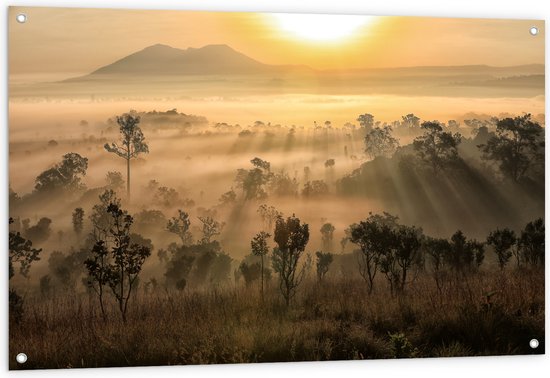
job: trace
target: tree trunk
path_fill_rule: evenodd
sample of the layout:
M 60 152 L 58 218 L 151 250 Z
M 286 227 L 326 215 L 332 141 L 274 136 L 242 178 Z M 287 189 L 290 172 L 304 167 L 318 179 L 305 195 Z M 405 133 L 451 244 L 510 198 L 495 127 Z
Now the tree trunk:
M 261 298 L 263 302 L 264 296 L 264 257 L 265 256 L 261 255 Z
M 130 201 L 130 158 L 128 155 L 127 162 L 127 197 L 129 203 Z

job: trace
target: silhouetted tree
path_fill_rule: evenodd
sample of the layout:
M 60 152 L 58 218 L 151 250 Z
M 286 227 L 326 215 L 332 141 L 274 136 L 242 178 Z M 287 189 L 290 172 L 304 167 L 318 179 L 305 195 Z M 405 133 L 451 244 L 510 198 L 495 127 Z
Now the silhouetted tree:
M 452 235 L 450 243 L 451 248 L 447 257 L 447 262 L 451 269 L 457 272 L 465 273 L 474 269 L 477 269 L 482 263 L 484 259 L 484 247 L 483 243 L 477 242 L 475 239 L 467 240 L 462 231 L 458 230 L 455 234 Z
M 298 193 L 298 182 L 295 178 L 291 178 L 285 171 L 280 173 L 274 173 L 269 177 L 268 186 L 270 194 L 280 197 L 287 196 L 296 196 Z
M 43 217 L 39 219 L 36 225 L 31 226 L 26 229 L 25 234 L 26 237 L 36 242 L 37 243 L 41 243 L 47 240 L 51 234 L 50 226 L 52 222 L 51 218 Z
M 329 192 L 329 188 L 327 184 L 322 180 L 312 180 L 314 181 L 310 181 L 306 182 L 302 191 L 302 195 L 306 197 L 317 197 L 327 195 Z
M 165 231 L 168 220 L 162 211 L 153 209 L 149 210 L 145 209 L 134 215 L 134 224 L 136 232 L 141 232 L 139 233 L 147 232 L 151 233 L 154 229 L 158 232 Z
M 84 210 L 80 207 L 77 208 L 76 207 L 72 214 L 72 219 L 73 229 L 75 233 L 78 237 L 81 235 L 83 229 L 84 215 Z
M 124 185 L 124 180 L 121 173 L 117 171 L 109 171 L 106 176 L 107 186 L 108 188 L 113 190 L 116 191 L 120 190 Z
M 215 250 L 211 248 L 208 248 L 200 253 L 199 253 L 195 261 L 195 269 L 193 272 L 193 277 L 195 281 L 198 285 L 204 285 L 207 281 L 211 268 L 213 265 L 217 254 Z M 210 244 L 201 244 L 207 246 Z
M 59 251 L 53 251 L 48 258 L 48 267 L 51 274 L 64 290 L 74 290 L 78 279 L 83 271 L 85 258 L 83 258 L 84 254 L 73 251 L 66 255 Z
M 259 206 L 257 211 L 260 215 L 262 219 L 264 226 L 264 230 L 268 231 L 272 231 L 274 223 L 278 217 L 282 216 L 282 213 L 277 210 L 274 206 L 268 206 L 267 204 L 263 204 Z
M 92 211 L 89 218 L 92 224 L 92 232 L 90 236 L 93 242 L 100 240 L 105 240 L 109 236 L 113 221 L 113 217 L 107 210 L 110 204 L 114 204 L 120 207 L 122 203 L 115 193 L 112 189 L 108 189 L 99 195 L 99 203 L 93 206 Z
M 15 275 L 15 265 L 19 263 L 19 273 L 25 277 L 28 275 L 32 262 L 40 260 L 39 255 L 42 249 L 37 249 L 32 247 L 32 241 L 23 237 L 19 232 L 13 232 L 9 231 L 9 280 Z M 9 224 L 14 223 L 13 218 L 9 218 Z
M 32 247 L 32 241 L 24 238 L 19 232 L 15 232 L 9 231 L 9 279 L 10 281 L 15 274 L 15 265 L 18 264 L 20 274 L 27 278 L 32 262 L 40 260 L 39 255 L 42 250 L 38 249 Z M 15 290 L 10 288 L 9 291 L 9 312 L 10 322 L 12 319 L 15 323 L 19 323 L 22 319 L 23 313 L 23 299 Z M 13 218 L 9 218 L 9 224 L 14 223 Z
M 130 112 L 116 117 L 116 122 L 118 123 L 121 136 L 120 145 L 116 143 L 106 144 L 104 146 L 105 150 L 114 154 L 126 160 L 127 168 L 127 194 L 129 200 L 130 198 L 130 161 L 142 153 L 148 153 L 149 151 L 148 146 L 145 141 L 145 138 L 139 126 L 140 118 L 135 112 Z
M 154 192 L 152 202 L 156 205 L 168 208 L 171 208 L 182 205 L 186 207 L 191 207 L 195 206 L 195 202 L 190 199 L 182 199 L 179 194 L 174 188 L 170 188 L 165 186 L 158 186 Z
M 240 272 L 244 278 L 246 286 L 250 286 L 256 280 L 260 279 L 261 275 L 261 265 L 259 262 L 253 263 L 249 263 L 242 261 L 239 267 Z
M 324 223 L 320 230 L 322 236 L 323 250 L 328 252 L 332 251 L 332 246 L 333 236 L 335 229 L 335 227 L 330 223 Z
M 396 225 L 397 218 L 385 212 L 383 215 L 372 214 L 364 221 L 350 226 L 350 235 L 349 240 L 360 247 L 359 261 L 359 270 L 361 275 L 368 285 L 369 294 L 372 292 L 374 285 L 374 280 L 378 271 L 380 258 L 394 242 L 392 230 Z
M 412 113 L 402 116 L 402 123 L 405 127 L 410 128 L 418 128 L 420 124 L 420 118 L 416 116 Z
M 441 125 L 437 122 L 423 122 L 421 126 L 424 131 L 424 134 L 414 139 L 413 146 L 419 157 L 426 164 L 431 167 L 433 173 L 436 174 L 451 164 L 456 162 L 460 159 L 458 153 L 458 146 L 461 141 L 461 137 L 459 133 L 454 134 L 444 131 Z
M 364 113 L 366 114 L 359 115 L 357 119 L 361 127 L 368 131 L 373 127 L 374 123 L 374 117 L 372 114 Z
M 90 258 L 85 261 L 85 265 L 88 271 L 90 284 L 96 291 L 102 301 L 102 295 L 99 288 L 107 285 L 111 290 L 118 304 L 123 322 L 127 321 L 126 314 L 130 296 L 146 258 L 150 256 L 151 252 L 150 248 L 131 242 L 130 229 L 134 219 L 113 202 L 107 206 L 107 212 L 112 218 L 112 226 L 109 231 L 110 240 L 100 240 L 95 243 L 92 249 Z M 102 306 L 103 315 L 105 313 Z
M 244 199 L 247 200 L 262 199 L 267 197 L 267 194 L 265 190 L 265 186 L 269 181 L 272 175 L 270 171 L 270 163 L 261 159 L 256 157 L 250 161 L 255 168 L 249 170 L 243 169 L 238 170 L 235 180 L 237 187 L 242 188 Z
M 496 134 L 488 139 L 487 143 L 479 146 L 483 154 L 482 158 L 496 163 L 502 173 L 507 177 L 516 182 L 527 175 L 528 168 L 542 164 L 544 159 L 544 132 L 542 127 L 538 123 L 531 121 L 531 115 L 527 114 L 513 118 L 505 118 L 498 121 L 496 125 Z
M 81 182 L 82 176 L 86 176 L 86 171 L 88 167 L 88 159 L 76 153 L 69 153 L 64 155 L 62 161 L 56 164 L 51 168 L 41 173 L 35 180 L 35 190 L 38 192 L 49 192 L 58 190 L 73 191 L 85 188 Z
M 192 244 L 192 235 L 190 231 L 190 226 L 191 222 L 189 218 L 189 214 L 181 210 L 178 210 L 178 217 L 172 217 L 168 222 L 166 227 L 168 231 L 177 235 L 181 240 L 183 245 L 187 245 Z
M 188 278 L 193 266 L 196 257 L 192 253 L 188 246 L 182 246 L 172 248 L 172 256 L 167 264 L 165 275 L 167 286 L 175 287 L 179 290 L 183 290 L 187 285 Z
M 442 294 L 442 282 L 445 272 L 445 265 L 449 255 L 451 254 L 451 244 L 447 239 L 441 238 L 433 238 L 429 237 L 424 240 L 424 249 L 428 258 L 435 282 L 439 293 Z
M 323 280 L 330 267 L 330 266 L 333 261 L 333 254 L 329 252 L 324 253 L 320 251 L 316 251 L 316 269 L 318 280 L 321 281 Z
M 233 259 L 227 254 L 222 251 L 217 253 L 212 265 L 210 269 L 210 282 L 216 284 L 222 284 L 227 283 L 231 271 L 231 267 Z
M 261 231 L 252 238 L 251 243 L 252 254 L 256 256 L 260 257 L 261 263 L 261 293 L 262 299 L 264 294 L 264 258 L 267 254 L 269 252 L 269 248 L 267 244 L 267 241 L 271 235 L 263 231 Z
M 232 189 L 224 193 L 220 196 L 219 202 L 221 206 L 230 205 L 236 203 L 237 199 L 237 195 L 235 191 L 231 188 Z
M 212 217 L 206 216 L 208 217 L 197 217 L 202 224 L 202 236 L 201 243 L 206 244 L 210 243 L 212 238 L 217 235 L 221 234 L 222 231 L 226 223 L 214 220 Z
M 414 263 L 419 263 L 422 231 L 414 227 L 399 225 L 391 230 L 391 240 L 386 239 L 387 245 L 380 257 L 379 262 L 381 271 L 383 272 L 390 283 L 390 288 L 392 292 L 396 290 L 400 292 L 404 291 L 405 286 L 407 282 L 407 274 Z
M 545 230 L 544 221 L 541 217 L 535 220 L 536 221 L 529 222 L 521 233 L 519 240 L 519 248 L 520 248 L 522 257 L 527 264 L 533 266 L 539 266 L 544 267 L 545 259 Z
M 487 238 L 487 244 L 493 246 L 494 251 L 497 256 L 498 261 L 500 269 L 503 270 L 509 261 L 513 254 L 513 248 L 517 243 L 517 239 L 515 233 L 511 230 L 507 228 L 502 229 L 498 229 L 491 232 Z M 518 262 L 519 265 L 519 259 Z
M 399 143 L 397 139 L 392 136 L 392 128 L 389 126 L 382 127 L 384 128 L 376 127 L 369 131 L 365 137 L 365 152 L 369 157 L 373 159 L 380 156 L 391 157 L 398 147 Z
M 305 265 L 298 271 L 298 264 L 307 244 L 309 240 L 309 226 L 306 224 L 301 224 L 300 219 L 293 215 L 285 220 L 281 217 L 276 220 L 274 235 L 274 240 L 278 247 L 273 250 L 272 261 L 274 271 L 279 275 L 279 287 L 287 306 L 290 304 L 290 301 L 295 294 L 297 288 L 302 281 L 305 275 Z
M 335 159 L 327 159 L 324 164 L 325 168 L 331 168 L 335 166 Z

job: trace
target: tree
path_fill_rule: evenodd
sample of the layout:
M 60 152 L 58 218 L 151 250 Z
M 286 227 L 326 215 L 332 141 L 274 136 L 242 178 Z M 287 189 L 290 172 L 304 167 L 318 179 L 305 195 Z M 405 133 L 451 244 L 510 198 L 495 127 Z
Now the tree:
M 144 233 L 160 232 L 166 230 L 168 220 L 162 211 L 153 209 L 149 210 L 145 209 L 134 215 L 134 222 L 135 230 L 140 233 Z
M 250 286 L 254 281 L 258 280 L 261 276 L 261 264 L 257 262 L 258 263 L 249 263 L 242 261 L 239 267 L 239 271 L 244 278 L 246 286 Z
M 318 280 L 321 281 L 323 280 L 330 267 L 330 266 L 333 261 L 333 254 L 329 252 L 324 253 L 320 251 L 316 251 L 316 269 Z
M 9 280 L 15 275 L 15 265 L 19 263 L 19 273 L 27 278 L 32 262 L 40 260 L 39 255 L 42 249 L 37 249 L 32 247 L 32 241 L 23 237 L 19 232 L 13 232 L 9 231 Z M 14 222 L 13 218 L 9 218 L 9 225 Z
M 527 175 L 530 167 L 541 165 L 544 160 L 544 132 L 542 127 L 538 123 L 531 121 L 531 114 L 527 114 L 513 118 L 505 118 L 497 121 L 496 128 L 496 134 L 490 137 L 486 143 L 478 146 L 481 150 L 483 159 L 495 162 L 498 166 L 501 173 L 515 182 L 517 182 Z
M 202 232 L 203 236 L 201 240 L 201 244 L 207 244 L 211 243 L 211 239 L 215 236 L 221 234 L 222 231 L 226 223 L 214 220 L 212 217 L 208 216 L 206 217 L 198 217 L 198 218 L 202 224 Z
M 360 273 L 369 285 L 369 293 L 372 292 L 375 276 L 378 270 L 384 274 L 390 285 L 391 292 L 397 291 L 402 292 L 407 282 L 407 275 L 414 263 L 419 264 L 422 232 L 419 228 L 397 224 L 398 218 L 388 213 L 372 214 L 366 220 L 351 226 L 351 241 L 361 247 Z
M 442 294 L 442 281 L 444 274 L 444 270 L 447 259 L 451 252 L 451 246 L 450 242 L 446 239 L 442 238 L 433 238 L 429 237 L 424 240 L 424 249 L 428 258 L 430 263 L 430 267 L 433 273 L 434 278 L 437 287 L 440 294 Z
M 394 243 L 392 228 L 396 226 L 396 217 L 384 212 L 383 215 L 372 214 L 365 220 L 350 226 L 350 235 L 349 240 L 360 247 L 359 262 L 359 270 L 361 275 L 368 285 L 369 295 L 374 287 L 374 280 L 378 271 L 380 259 L 387 250 L 392 247 L 392 243 Z M 389 264 L 390 260 L 385 262 Z
M 360 126 L 368 131 L 373 127 L 374 123 L 374 117 L 372 114 L 364 113 L 366 114 L 359 115 L 357 119 L 358 123 L 359 121 Z
M 392 136 L 392 128 L 389 126 L 382 127 L 384 128 L 376 127 L 369 131 L 365 137 L 365 151 L 368 156 L 372 159 L 380 156 L 391 157 L 398 147 L 399 143 L 397 139 Z
M 413 146 L 417 153 L 419 158 L 426 164 L 431 167 L 433 173 L 437 174 L 451 164 L 459 161 L 458 146 L 461 141 L 461 136 L 459 133 L 453 134 L 449 132 L 445 132 L 442 127 L 437 121 L 432 122 L 423 122 L 421 127 L 424 131 L 424 134 L 414 139 Z
M 320 230 L 322 236 L 323 250 L 328 252 L 332 251 L 332 246 L 333 236 L 335 229 L 335 227 L 330 223 L 324 223 Z
M 251 243 L 252 254 L 261 258 L 261 293 L 262 299 L 264 294 L 264 256 L 266 256 L 269 251 L 269 248 L 267 244 L 267 240 L 271 235 L 263 231 L 261 231 L 252 238 Z
M 172 252 L 172 255 L 166 266 L 166 271 L 164 275 L 166 279 L 167 286 L 175 287 L 179 290 L 184 290 L 187 285 L 188 278 L 193 266 L 196 256 L 192 255 L 191 247 L 186 245 L 179 246 L 175 246 L 168 249 Z M 165 250 L 160 250 L 159 253 Z
M 64 290 L 74 290 L 76 286 L 77 280 L 80 276 L 84 267 L 83 262 L 87 259 L 82 257 L 85 254 L 74 251 L 66 255 L 59 251 L 53 251 L 48 258 L 48 266 L 52 276 L 56 279 L 57 282 L 61 284 Z M 87 256 L 88 252 L 89 251 L 85 251 Z
M 181 239 L 182 245 L 187 245 L 192 244 L 192 236 L 190 230 L 190 224 L 191 224 L 188 213 L 178 209 L 178 217 L 172 217 L 168 222 L 166 227 L 168 231 L 177 235 Z
M 535 220 L 536 221 L 529 222 L 521 233 L 519 240 L 519 248 L 520 248 L 522 257 L 526 263 L 532 266 L 537 266 L 544 267 L 545 259 L 545 230 L 544 221 L 541 217 Z
M 414 227 L 401 225 L 396 229 L 394 231 L 396 247 L 395 252 L 395 257 L 396 265 L 392 274 L 395 280 L 397 290 L 401 292 L 404 291 L 407 280 L 407 274 L 413 265 L 414 264 L 419 264 L 421 244 L 422 230 Z
M 325 181 L 321 180 L 315 180 L 306 182 L 302 191 L 302 195 L 306 197 L 318 197 L 327 195 L 329 192 L 329 188 Z
M 325 168 L 333 168 L 335 165 L 335 159 L 327 159 L 324 164 Z
M 165 186 L 158 186 L 153 195 L 153 203 L 159 206 L 162 206 L 168 208 L 172 208 L 181 205 L 192 207 L 195 205 L 194 201 L 190 199 L 181 199 L 179 194 L 174 188 L 170 188 Z
M 109 171 L 106 176 L 107 186 L 107 188 L 117 191 L 121 189 L 124 185 L 124 180 L 121 173 L 117 171 Z
M 272 175 L 270 171 L 270 163 L 257 157 L 251 160 L 251 162 L 254 167 L 250 170 L 242 169 L 238 170 L 235 180 L 237 187 L 242 188 L 244 199 L 246 200 L 263 199 L 267 197 L 267 194 L 265 190 L 265 186 L 269 181 Z
M 131 294 L 144 262 L 151 253 L 151 248 L 131 242 L 130 229 L 134 219 L 116 203 L 110 203 L 105 211 L 112 217 L 112 227 L 109 231 L 110 240 L 98 240 L 91 249 L 91 257 L 84 262 L 89 274 L 89 285 L 95 290 L 99 297 L 103 315 L 105 315 L 102 299 L 103 286 L 108 286 L 115 297 L 120 311 L 123 322 L 127 321 L 127 309 Z
M 450 243 L 450 249 L 447 255 L 447 263 L 450 267 L 450 268 L 456 272 L 464 273 L 478 268 L 482 263 L 484 259 L 484 247 L 483 243 L 477 242 L 475 239 L 467 240 L 462 231 L 459 230 L 452 235 Z
M 290 301 L 296 293 L 297 288 L 302 281 L 305 275 L 306 265 L 302 266 L 302 270 L 298 270 L 298 264 L 307 244 L 309 240 L 309 226 L 301 223 L 300 219 L 293 215 L 285 220 L 281 217 L 276 220 L 274 235 L 274 240 L 278 247 L 273 250 L 272 261 L 274 271 L 279 275 L 279 287 L 287 306 L 290 304 Z
M 93 242 L 106 239 L 110 236 L 110 231 L 113 221 L 113 217 L 107 210 L 110 204 L 114 204 L 121 207 L 121 202 L 112 189 L 108 189 L 99 195 L 99 203 L 93 206 L 90 216 L 90 220 L 92 224 L 92 232 L 89 236 L 92 238 Z
M 77 208 L 76 207 L 72 214 L 72 219 L 73 229 L 77 236 L 79 237 L 81 234 L 83 229 L 84 215 L 84 210 L 80 207 Z
M 222 251 L 217 253 L 214 261 L 211 267 L 210 272 L 210 282 L 216 284 L 222 284 L 227 283 L 231 270 L 232 263 L 233 259 L 227 254 Z
M 30 239 L 39 244 L 47 240 L 51 234 L 50 226 L 52 222 L 51 218 L 43 217 L 39 219 L 36 225 L 31 226 L 26 229 L 24 233 L 26 237 Z
M 115 118 L 119 126 L 119 130 L 121 135 L 120 146 L 117 143 L 105 144 L 104 147 L 106 151 L 113 153 L 126 160 L 127 168 L 127 196 L 130 200 L 130 161 L 142 153 L 149 153 L 148 145 L 145 142 L 145 138 L 139 126 L 140 118 L 135 112 L 129 112 Z
M 268 183 L 270 194 L 281 197 L 286 196 L 296 196 L 298 193 L 298 189 L 299 185 L 297 180 L 295 178 L 291 178 L 286 172 L 271 174 Z
M 51 168 L 41 173 L 35 180 L 35 192 L 50 192 L 60 190 L 69 191 L 83 190 L 84 186 L 81 182 L 82 176 L 86 176 L 86 171 L 88 167 L 88 159 L 76 153 L 69 153 L 64 155 L 62 161 L 56 164 Z
M 230 190 L 224 193 L 220 196 L 219 202 L 220 206 L 224 206 L 233 204 L 235 203 L 237 199 L 237 195 L 235 191 L 234 191 L 232 187 Z
M 27 278 L 32 262 L 40 260 L 39 255 L 42 250 L 38 249 L 32 247 L 32 241 L 24 238 L 19 232 L 15 232 L 9 231 L 9 279 L 10 281 L 15 274 L 15 265 L 19 264 L 19 273 Z M 9 291 L 9 316 L 15 323 L 19 323 L 21 321 L 23 314 L 23 299 L 15 290 L 10 288 Z M 13 218 L 9 218 L 9 225 L 14 222 Z
M 258 207 L 257 211 L 260 215 L 263 221 L 264 226 L 264 230 L 272 231 L 274 223 L 276 219 L 282 216 L 282 213 L 273 206 L 268 206 L 267 204 L 263 204 Z
M 403 122 L 402 122 L 405 127 L 412 128 L 418 128 L 418 127 L 420 124 L 420 118 L 416 116 L 412 113 L 411 113 L 401 117 Z
M 507 228 L 502 229 L 498 229 L 491 232 L 487 238 L 487 244 L 493 246 L 495 254 L 497 255 L 497 257 L 500 269 L 503 270 L 509 261 L 513 254 L 513 248 L 517 243 L 517 239 L 515 233 L 511 230 Z M 519 259 L 518 264 L 519 266 Z

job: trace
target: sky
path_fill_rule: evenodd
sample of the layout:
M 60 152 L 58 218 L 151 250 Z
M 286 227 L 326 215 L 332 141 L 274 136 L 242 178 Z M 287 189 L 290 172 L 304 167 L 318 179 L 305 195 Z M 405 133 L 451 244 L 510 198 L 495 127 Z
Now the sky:
M 544 21 L 522 20 L 428 18 L 413 17 L 326 16 L 303 16 L 232 12 L 161 11 L 61 8 L 11 7 L 9 13 L 9 69 L 11 75 L 47 74 L 70 77 L 76 74 L 86 74 L 150 45 L 161 43 L 177 48 L 200 47 L 210 44 L 225 44 L 263 63 L 305 65 L 318 69 L 337 69 L 386 67 L 456 65 L 484 64 L 498 66 L 544 63 Z M 27 23 L 21 24 L 14 20 L 19 13 L 27 14 Z M 528 31 L 533 25 L 539 28 L 540 34 L 533 37 Z

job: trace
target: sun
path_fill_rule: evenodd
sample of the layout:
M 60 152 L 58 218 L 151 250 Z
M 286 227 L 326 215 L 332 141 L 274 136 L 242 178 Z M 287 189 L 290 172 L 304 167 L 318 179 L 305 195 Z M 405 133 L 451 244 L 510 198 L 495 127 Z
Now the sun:
M 358 15 L 341 15 L 319 14 L 300 14 L 279 13 L 275 14 L 271 14 L 279 28 L 295 37 L 312 41 L 323 42 L 338 41 L 351 36 L 361 28 L 369 24 L 373 21 L 374 17 Z

